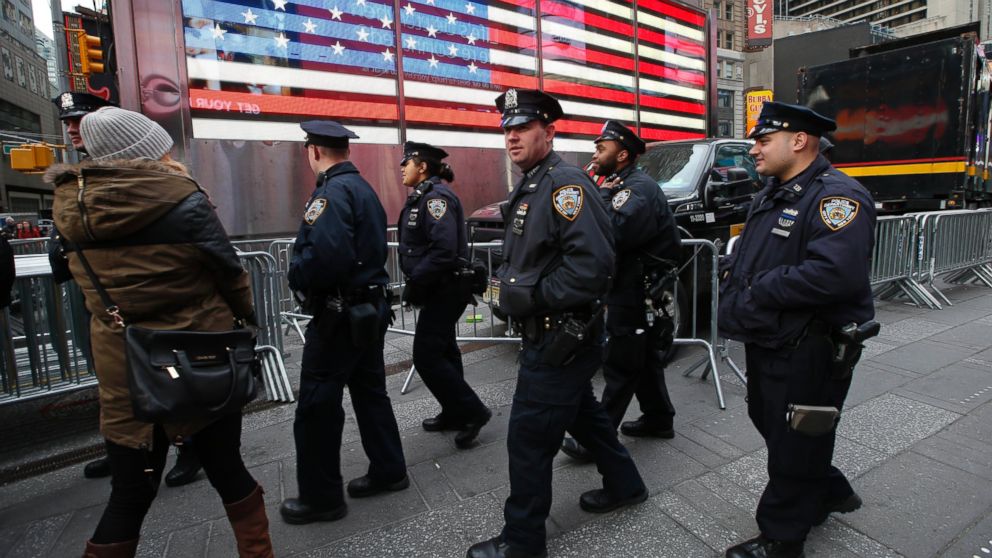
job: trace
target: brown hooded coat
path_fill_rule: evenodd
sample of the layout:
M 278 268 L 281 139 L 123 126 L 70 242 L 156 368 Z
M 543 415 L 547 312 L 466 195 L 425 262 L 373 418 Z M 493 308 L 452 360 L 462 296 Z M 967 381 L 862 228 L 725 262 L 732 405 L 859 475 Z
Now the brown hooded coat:
M 220 331 L 232 329 L 235 318 L 247 318 L 253 314 L 249 280 L 207 196 L 179 164 L 140 159 L 111 161 L 87 161 L 79 165 L 57 165 L 50 168 L 44 178 L 56 186 L 53 212 L 56 227 L 64 241 L 82 248 L 96 276 L 128 324 L 157 329 Z M 99 385 L 101 434 L 108 440 L 127 447 L 150 448 L 152 443 L 152 424 L 137 421 L 133 415 L 126 372 L 123 329 L 113 322 L 74 250 L 66 250 L 70 270 L 84 294 L 91 317 L 91 347 Z M 194 433 L 209 422 L 163 424 L 171 442 Z

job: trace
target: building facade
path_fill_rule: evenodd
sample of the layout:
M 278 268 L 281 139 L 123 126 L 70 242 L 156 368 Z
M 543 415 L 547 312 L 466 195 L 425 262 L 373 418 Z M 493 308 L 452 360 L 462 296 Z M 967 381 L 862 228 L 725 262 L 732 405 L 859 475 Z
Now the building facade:
M 711 132 L 715 137 L 742 137 L 744 133 L 744 55 L 743 51 L 744 43 L 745 0 L 701 0 L 694 5 L 708 10 L 715 16 L 713 20 L 716 27 L 717 57 L 717 72 L 716 129 Z
M 36 29 L 36 49 L 39 55 L 46 60 L 48 71 L 48 79 L 50 87 L 54 89 L 58 89 L 58 66 L 55 41 L 42 33 Z
M 893 30 L 899 36 L 908 36 L 977 21 L 981 23 L 981 36 L 983 40 L 989 38 L 989 25 L 992 18 L 992 0 L 970 0 L 966 2 L 959 0 L 774 0 L 774 15 L 788 17 L 821 17 L 834 19 L 843 24 L 866 22 Z
M 49 72 L 46 60 L 38 54 L 30 0 L 0 0 L 0 52 L 3 75 L 0 79 L 0 136 L 5 148 L 26 141 L 46 141 L 57 144 L 62 142 L 62 132 L 53 103 L 49 100 L 56 94 L 49 82 Z M 52 188 L 42 182 L 39 175 L 31 175 L 11 170 L 9 156 L 4 152 L 0 165 L 0 212 L 36 212 L 52 204 Z

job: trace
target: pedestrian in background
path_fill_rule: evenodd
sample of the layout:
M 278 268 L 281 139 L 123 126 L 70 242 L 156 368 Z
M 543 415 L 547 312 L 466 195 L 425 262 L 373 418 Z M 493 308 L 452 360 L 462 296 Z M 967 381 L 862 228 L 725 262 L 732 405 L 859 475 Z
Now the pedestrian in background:
M 842 409 L 860 353 L 860 345 L 839 349 L 846 326 L 868 324 L 875 316 L 870 280 L 870 261 L 874 242 L 875 208 L 871 196 L 858 182 L 833 168 L 819 151 L 820 136 L 837 128 L 835 122 L 805 107 L 766 101 L 750 137 L 756 141 L 751 151 L 758 173 L 772 178 L 754 199 L 743 232 L 733 253 L 721 263 L 719 321 L 720 335 L 746 343 L 748 414 L 767 445 L 769 479 L 755 513 L 761 535 L 727 549 L 727 558 L 796 558 L 804 556 L 804 542 L 811 527 L 823 523 L 830 513 L 855 511 L 863 503 L 841 471 L 832 465 L 837 415 Z M 826 427 L 815 429 L 796 420 L 804 413 L 819 413 Z
M 369 497 L 387 491 L 405 490 L 410 485 L 397 424 L 385 385 L 384 338 L 391 319 L 391 293 L 386 291 L 389 279 L 385 266 L 387 255 L 385 212 L 374 190 L 350 160 L 349 140 L 359 137 L 335 121 L 307 121 L 300 125 L 307 134 L 304 146 L 309 164 L 316 178 L 316 187 L 309 201 L 295 242 L 288 277 L 289 285 L 313 317 L 307 325 L 301 365 L 300 389 L 294 425 L 299 497 L 284 499 L 280 511 L 286 523 L 297 524 L 342 519 L 347 513 L 340 462 L 341 441 L 345 415 L 342 405 L 344 387 L 349 390 L 365 452 L 370 462 L 367 474 L 348 482 L 348 494 L 353 498 Z
M 51 100 L 59 111 L 59 118 L 65 127 L 66 133 L 73 148 L 85 158 L 88 153 L 80 132 L 80 122 L 84 116 L 103 107 L 110 106 L 116 107 L 116 104 L 88 93 L 66 91 Z M 165 485 L 172 487 L 184 485 L 194 481 L 201 467 L 191 439 L 185 439 L 182 444 L 176 446 L 177 457 L 175 465 L 165 476 Z M 72 279 L 67 263 L 57 227 L 53 226 L 49 234 L 49 258 L 55 283 L 62 283 Z M 87 463 L 82 471 L 86 478 L 102 478 L 111 475 L 110 464 L 105 456 Z M 89 359 L 89 347 L 85 349 Z
M 603 372 L 606 383 L 602 398 L 602 404 L 615 427 L 627 436 L 673 438 L 674 407 L 665 382 L 663 357 L 672 344 L 675 323 L 662 307 L 667 302 L 661 298 L 651 299 L 645 284 L 661 284 L 676 267 L 681 255 L 681 242 L 675 219 L 662 190 L 655 181 L 637 167 L 636 158 L 646 151 L 646 145 L 632 130 L 615 121 L 607 121 L 595 143 L 593 162 L 605 180 L 599 191 L 608 208 L 615 242 L 616 266 L 612 284 L 607 297 L 606 329 L 608 336 L 603 366 Z M 591 454 L 573 438 L 566 438 L 562 445 L 563 452 L 580 461 L 591 461 Z M 637 420 L 621 423 L 632 399 L 636 394 L 642 414 Z
M 576 166 L 565 163 L 553 149 L 555 122 L 564 115 L 558 100 L 539 91 L 510 89 L 497 98 L 508 157 L 524 173 L 508 199 L 503 263 L 496 274 L 499 281 L 499 306 L 523 333 L 520 364 L 510 415 L 507 443 L 509 462 L 510 493 L 504 508 L 505 525 L 500 535 L 470 547 L 468 558 L 522 558 L 546 556 L 546 523 L 552 502 L 552 463 L 567 430 L 591 453 L 603 478 L 603 487 L 580 495 L 580 508 L 593 513 L 603 513 L 648 499 L 648 491 L 627 450 L 619 443 L 615 427 L 593 394 L 591 379 L 602 363 L 603 303 L 614 267 L 613 237 L 608 214 L 590 177 Z
M 403 185 L 412 188 L 397 224 L 400 265 L 405 276 L 404 303 L 420 308 L 413 343 L 413 364 L 424 383 L 441 405 L 441 414 L 424 420 L 422 426 L 428 432 L 456 430 L 455 443 L 458 448 L 469 448 L 492 415 L 465 380 L 461 354 L 456 340 L 458 320 L 473 297 L 467 277 L 461 273 L 468 260 L 467 233 L 461 201 L 448 185 L 455 178 L 452 169 L 442 160 L 448 156 L 445 151 L 425 143 L 405 142 L 401 168 Z
M 183 165 L 169 158 L 173 142 L 165 130 L 142 114 L 107 106 L 84 117 L 79 128 L 91 158 L 78 165 L 55 165 L 46 172 L 46 179 L 55 185 L 54 220 L 69 248 L 67 260 L 92 315 L 90 329 L 100 399 L 101 425 L 112 473 L 110 500 L 86 548 L 85 557 L 134 557 L 143 520 L 158 491 L 170 442 L 193 436 L 209 481 L 221 497 L 242 557 L 272 557 L 272 553 L 261 487 L 245 468 L 240 453 L 242 418 L 240 411 L 215 420 L 198 420 L 179 423 L 150 424 L 134 418 L 126 370 L 124 332 L 109 313 L 78 254 L 84 253 L 96 281 L 110 293 L 128 324 L 155 329 L 229 331 L 237 320 L 254 321 L 249 279 L 208 198 Z

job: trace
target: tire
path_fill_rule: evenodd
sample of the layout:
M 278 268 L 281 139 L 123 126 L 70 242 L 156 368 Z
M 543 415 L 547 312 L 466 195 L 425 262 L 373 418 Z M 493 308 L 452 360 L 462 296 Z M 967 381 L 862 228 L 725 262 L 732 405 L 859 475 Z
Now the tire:
M 683 337 L 688 332 L 691 321 L 691 310 L 688 299 L 687 290 L 681 278 L 677 282 L 676 293 L 669 293 L 671 295 L 671 301 L 666 309 L 673 318 L 674 324 L 674 337 L 678 338 Z M 673 344 L 662 356 L 662 362 L 667 363 L 674 359 L 681 347 Z

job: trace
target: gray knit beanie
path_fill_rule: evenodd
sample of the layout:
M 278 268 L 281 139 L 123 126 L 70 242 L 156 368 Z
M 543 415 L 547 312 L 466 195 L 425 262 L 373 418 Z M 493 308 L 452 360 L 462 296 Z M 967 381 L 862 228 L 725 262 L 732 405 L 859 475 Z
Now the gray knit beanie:
M 80 132 L 86 151 L 92 159 L 97 160 L 147 158 L 157 160 L 170 151 L 173 145 L 173 140 L 161 126 L 142 114 L 112 106 L 106 106 L 84 116 L 80 124 Z

